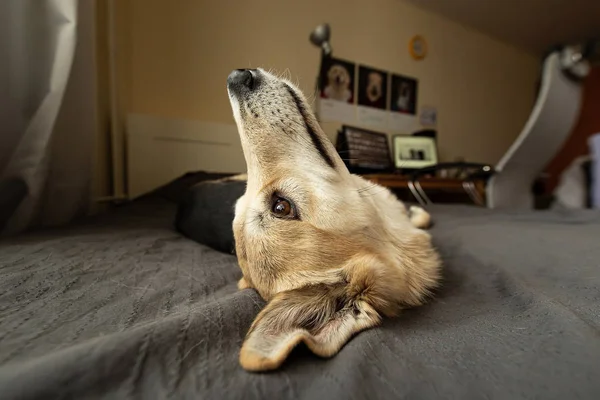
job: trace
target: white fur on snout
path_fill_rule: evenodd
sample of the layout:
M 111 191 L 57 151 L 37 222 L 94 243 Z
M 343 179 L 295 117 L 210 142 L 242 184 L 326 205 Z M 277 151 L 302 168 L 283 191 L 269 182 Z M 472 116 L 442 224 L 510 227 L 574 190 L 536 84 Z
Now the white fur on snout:
M 232 95 L 228 88 L 228 93 L 231 106 L 235 122 L 236 122 L 239 132 L 242 133 L 243 131 L 243 127 L 240 109 L 241 106 L 235 95 Z

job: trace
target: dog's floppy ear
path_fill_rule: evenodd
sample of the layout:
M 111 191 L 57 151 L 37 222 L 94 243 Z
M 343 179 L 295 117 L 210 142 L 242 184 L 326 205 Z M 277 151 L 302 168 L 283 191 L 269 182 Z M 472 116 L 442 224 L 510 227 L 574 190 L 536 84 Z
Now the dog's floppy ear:
M 341 283 L 334 285 L 318 284 L 279 293 L 275 296 L 259 314 L 253 323 L 247 335 L 240 354 L 240 362 L 243 368 L 250 371 L 264 371 L 278 368 L 296 345 L 302 341 L 316 354 L 323 357 L 328 357 L 336 354 L 352 335 L 364 329 L 378 325 L 381 319 L 378 313 L 367 303 L 348 294 L 347 285 Z

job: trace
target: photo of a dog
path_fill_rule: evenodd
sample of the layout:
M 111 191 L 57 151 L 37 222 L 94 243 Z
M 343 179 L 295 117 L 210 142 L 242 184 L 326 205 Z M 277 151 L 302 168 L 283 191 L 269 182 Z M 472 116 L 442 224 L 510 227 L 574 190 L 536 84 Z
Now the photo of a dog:
M 304 94 L 292 83 L 260 69 L 234 71 L 228 76 L 227 89 L 247 165 L 246 193 L 236 202 L 233 229 L 237 258 L 242 274 L 237 288 L 255 290 L 267 303 L 251 325 L 242 345 L 239 360 L 242 367 L 250 371 L 272 370 L 280 367 L 294 347 L 303 341 L 314 354 L 323 357 L 335 356 L 356 333 L 380 325 L 383 319 L 398 316 L 404 309 L 425 304 L 439 283 L 441 262 L 427 230 L 431 216 L 421 207 L 407 207 L 386 188 L 350 173 L 334 146 L 319 125 Z
M 354 84 L 355 64 L 343 60 L 330 58 L 331 59 L 324 59 L 322 65 L 320 85 L 322 98 L 330 99 L 346 103 L 353 103 L 354 99 Z
M 408 110 L 410 104 L 411 94 L 410 85 L 405 81 L 401 81 L 399 88 L 399 93 L 396 102 L 396 104 L 399 110 Z
M 391 80 L 391 110 L 403 113 L 416 114 L 417 96 L 418 81 L 415 79 L 400 75 L 393 74 Z
M 379 70 L 364 66 L 359 66 L 358 104 L 364 106 L 372 107 L 380 109 L 386 109 L 387 91 L 387 73 Z

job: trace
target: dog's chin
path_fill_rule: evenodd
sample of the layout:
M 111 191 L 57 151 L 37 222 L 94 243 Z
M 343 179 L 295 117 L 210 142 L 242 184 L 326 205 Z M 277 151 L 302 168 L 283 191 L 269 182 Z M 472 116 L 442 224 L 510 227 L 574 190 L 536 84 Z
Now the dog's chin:
M 241 120 L 242 120 L 241 115 L 240 108 L 241 106 L 237 98 L 228 90 L 230 104 L 232 111 L 234 119 L 239 128 L 240 128 Z
M 237 128 L 240 139 L 245 137 L 245 125 L 242 117 L 240 109 L 241 105 L 235 96 L 230 95 L 229 97 L 233 115 Z
M 343 93 L 344 90 L 346 90 L 347 86 L 344 82 L 335 82 L 333 86 L 337 93 Z

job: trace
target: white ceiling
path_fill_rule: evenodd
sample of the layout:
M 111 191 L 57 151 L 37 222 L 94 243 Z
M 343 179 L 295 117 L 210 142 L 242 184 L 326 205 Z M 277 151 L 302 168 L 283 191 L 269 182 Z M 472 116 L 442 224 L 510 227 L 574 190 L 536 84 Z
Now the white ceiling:
M 600 0 L 404 0 L 422 8 L 439 14 L 521 48 L 540 55 L 554 45 L 594 37 L 600 38 Z

